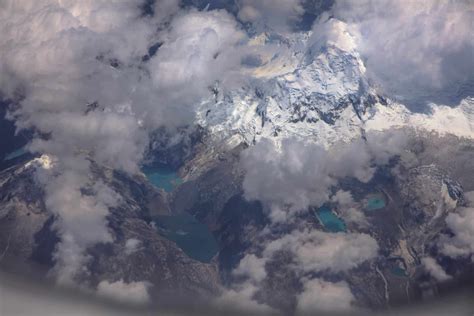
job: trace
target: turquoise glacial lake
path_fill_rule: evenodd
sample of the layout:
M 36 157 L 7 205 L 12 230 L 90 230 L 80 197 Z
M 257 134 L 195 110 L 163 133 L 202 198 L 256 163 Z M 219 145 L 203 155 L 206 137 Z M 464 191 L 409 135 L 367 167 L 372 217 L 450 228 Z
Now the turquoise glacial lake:
M 346 226 L 343 220 L 338 217 L 330 208 L 326 206 L 321 206 L 315 213 L 317 214 L 315 214 L 319 220 L 328 231 L 333 232 L 345 232 L 346 230 Z
M 367 207 L 366 205 L 367 210 L 372 211 L 383 209 L 386 205 L 386 201 L 384 196 L 382 195 L 384 194 L 378 193 L 380 194 L 375 194 L 371 196 L 367 199 Z
M 179 185 L 184 181 L 178 176 L 177 171 L 165 166 L 159 166 L 157 167 L 147 167 L 143 168 L 143 172 L 151 183 L 158 188 L 162 189 L 167 192 L 171 192 Z
M 196 260 L 207 263 L 218 253 L 218 245 L 213 235 L 209 230 L 207 226 L 199 222 L 189 213 L 171 216 L 155 216 L 154 221 L 160 234 L 166 238 L 174 242 L 190 257 Z
M 152 219 L 157 228 L 160 235 L 176 243 L 179 248 L 191 258 L 205 263 L 209 262 L 218 253 L 218 246 L 217 242 L 207 226 L 196 220 L 192 215 L 186 213 L 184 214 L 172 215 L 168 216 L 162 215 L 156 216 Z M 175 170 L 165 166 L 149 167 L 143 168 L 143 172 L 151 183 L 158 188 L 162 189 L 167 192 L 171 192 L 183 182 Z

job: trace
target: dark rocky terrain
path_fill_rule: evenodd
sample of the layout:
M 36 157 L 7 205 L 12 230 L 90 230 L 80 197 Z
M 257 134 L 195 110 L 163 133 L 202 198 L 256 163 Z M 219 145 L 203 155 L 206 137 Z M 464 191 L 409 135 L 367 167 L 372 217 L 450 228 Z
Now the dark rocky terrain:
M 91 259 L 88 265 L 89 273 L 77 276 L 80 281 L 95 287 L 102 279 L 132 281 L 148 280 L 152 283 L 151 294 L 158 301 L 170 303 L 171 298 L 183 297 L 199 299 L 209 298 L 217 293 L 219 284 L 218 266 L 215 262 L 203 263 L 190 258 L 173 242 L 161 236 L 151 224 L 151 219 L 154 215 L 170 213 L 165 196 L 149 184 L 144 176 L 137 176 L 133 178 L 106 168 L 94 165 L 94 176 L 104 181 L 119 192 L 123 200 L 121 205 L 111 210 L 107 218 L 109 229 L 113 236 L 114 243 L 99 244 L 87 250 Z M 14 165 L 2 171 L 0 175 L 0 230 L 1 268 L 11 272 L 30 275 L 42 279 L 47 277 L 48 272 L 54 265 L 54 252 L 56 244 L 60 241 L 55 231 L 54 225 L 56 218 L 46 210 L 43 199 L 44 193 L 35 180 L 35 163 L 28 165 L 29 159 L 19 158 Z M 133 238 L 141 240 L 140 251 L 127 254 L 125 250 L 126 241 Z
M 153 284 L 150 294 L 159 302 L 180 295 L 204 299 L 218 295 L 222 286 L 228 286 L 239 279 L 231 273 L 248 251 L 258 252 L 266 241 L 259 233 L 269 224 L 264 206 L 259 201 L 246 201 L 242 187 L 244 173 L 239 162 L 240 152 L 248 146 L 242 144 L 226 151 L 206 147 L 205 143 L 195 142 L 190 149 L 192 159 L 186 160 L 180 170 L 184 183 L 171 193 L 158 190 L 142 175 L 131 177 L 93 163 L 94 177 L 105 182 L 122 196 L 123 204 L 110 210 L 107 220 L 114 239 L 113 243 L 99 244 L 86 251 L 91 258 L 88 268 L 89 272 L 78 277 L 93 287 L 103 279 L 132 281 L 147 280 Z M 366 184 L 352 178 L 343 178 L 333 190 L 351 190 L 356 203 L 364 205 L 367 194 L 381 194 L 387 203 L 382 209 L 366 213 L 368 225 L 347 223 L 347 231 L 366 233 L 375 238 L 380 246 L 378 258 L 364 263 L 348 272 L 318 275 L 336 281 L 344 280 L 349 284 L 360 306 L 378 309 L 419 300 L 451 286 L 438 283 L 422 269 L 420 258 L 427 255 L 437 258 L 454 278 L 451 283 L 460 281 L 455 277 L 470 275 L 471 263 L 448 258 L 439 253 L 435 243 L 440 234 L 449 232 L 445 222 L 446 216 L 464 204 L 463 192 L 474 190 L 472 178 L 458 167 L 472 163 L 471 141 L 451 142 L 449 137 L 415 138 L 410 145 L 410 154 L 418 158 L 417 164 L 406 164 L 401 156 L 393 160 L 389 166 L 379 168 L 371 181 Z M 35 163 L 30 156 L 21 156 L 0 173 L 0 231 L 1 267 L 7 271 L 47 278 L 48 272 L 54 265 L 54 249 L 59 240 L 54 227 L 55 217 L 46 210 L 43 198 L 44 193 L 35 180 Z M 219 252 L 210 263 L 203 263 L 190 258 L 173 242 L 161 236 L 150 222 L 155 215 L 181 214 L 185 212 L 191 214 L 210 229 L 218 242 Z M 295 307 L 296 294 L 301 291 L 302 285 L 292 269 L 292 254 L 282 251 L 265 265 L 268 272 L 256 299 L 278 309 L 291 313 Z M 274 239 L 298 227 L 313 230 L 327 230 L 316 218 L 311 208 L 290 224 L 281 226 L 270 234 Z M 140 250 L 130 254 L 125 254 L 125 244 L 131 237 L 143 241 Z M 432 154 L 442 145 L 447 153 L 459 152 L 457 163 L 447 163 L 444 156 Z
M 345 273 L 325 276 L 333 280 L 344 280 L 348 282 L 360 305 L 377 309 L 420 300 L 443 289 L 447 285 L 440 285 L 428 275 L 421 265 L 420 258 L 430 255 L 444 262 L 450 261 L 436 250 L 436 242 L 440 235 L 448 231 L 445 220 L 448 213 L 456 211 L 456 206 L 464 205 L 463 193 L 474 190 L 470 176 L 458 170 L 460 164 L 466 167 L 474 153 L 462 155 L 470 145 L 471 141 L 454 142 L 454 136 L 436 137 L 421 136 L 411 140 L 410 155 L 414 155 L 419 159 L 415 165 L 407 164 L 399 157 L 393 160 L 390 166 L 380 167 L 371 181 L 366 184 L 351 178 L 342 179 L 334 191 L 339 189 L 350 190 L 356 201 L 363 205 L 368 194 L 379 193 L 385 197 L 387 204 L 382 209 L 366 213 L 369 226 L 348 223 L 348 231 L 366 233 L 375 238 L 380 246 L 379 257 Z M 210 150 L 189 162 L 182 170 L 190 179 L 173 193 L 172 209 L 177 212 L 190 212 L 211 228 L 219 241 L 221 248 L 219 256 L 221 275 L 223 282 L 231 283 L 233 277 L 231 273 L 248 250 L 259 249 L 263 241 L 258 233 L 268 224 L 263 206 L 258 202 L 249 202 L 244 198 L 242 188 L 243 173 L 236 158 L 245 146 L 241 145 L 226 153 L 218 153 Z M 263 290 L 258 293 L 258 299 L 281 310 L 292 311 L 295 306 L 295 294 L 301 291 L 302 285 L 293 274 L 291 253 L 282 253 L 265 267 L 270 271 L 264 282 Z M 320 230 L 326 230 L 315 218 L 310 210 L 299 217 L 298 221 L 273 233 L 274 239 L 299 226 Z M 465 275 L 461 271 L 470 271 L 472 265 L 458 259 L 459 265 L 453 262 L 443 268 L 457 276 Z M 447 162 L 446 157 L 434 154 L 441 145 L 446 152 L 459 159 L 458 163 Z M 195 177 L 190 166 L 199 166 L 199 172 Z

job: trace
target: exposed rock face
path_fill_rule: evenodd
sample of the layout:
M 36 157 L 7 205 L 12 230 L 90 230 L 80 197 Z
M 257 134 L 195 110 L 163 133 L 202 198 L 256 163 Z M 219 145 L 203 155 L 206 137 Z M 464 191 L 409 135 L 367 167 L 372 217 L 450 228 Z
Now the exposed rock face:
M 158 129 L 152 134 L 150 144 L 148 150 L 148 158 L 144 163 L 159 163 L 167 165 L 176 169 L 182 167 L 185 163 L 193 158 L 195 154 L 196 148 L 207 137 L 206 132 L 201 126 L 197 126 L 194 128 L 184 128 L 171 135 L 170 132 L 164 129 Z
M 402 198 L 406 203 L 408 212 L 405 217 L 405 221 L 409 226 L 414 225 L 419 226 L 425 224 L 432 223 L 437 219 L 446 217 L 447 213 L 454 210 L 458 203 L 462 203 L 462 195 L 463 191 L 459 183 L 453 181 L 447 175 L 442 173 L 435 165 L 427 165 L 414 168 L 409 170 L 407 179 L 399 184 L 401 190 Z
M 0 199 L 1 203 L 0 220 L 0 227 L 1 231 L 0 246 L 2 250 L 1 263 L 23 272 L 23 268 L 27 271 L 32 270 L 33 267 L 29 267 L 28 262 L 35 258 L 43 262 L 48 261 L 49 254 L 42 256 L 34 256 L 36 244 L 35 235 L 42 231 L 45 225 L 50 225 L 51 221 L 48 221 L 51 215 L 47 213 L 42 197 L 44 192 L 36 185 L 34 177 L 34 169 L 25 167 L 24 164 L 8 168 L 0 173 Z

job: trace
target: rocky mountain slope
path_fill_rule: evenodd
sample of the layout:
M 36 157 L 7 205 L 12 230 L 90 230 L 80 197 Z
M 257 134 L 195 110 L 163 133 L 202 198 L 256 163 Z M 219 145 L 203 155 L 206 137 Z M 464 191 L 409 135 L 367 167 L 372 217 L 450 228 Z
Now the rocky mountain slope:
M 213 95 L 200 105 L 197 116 L 199 125 L 209 130 L 211 135 L 220 139 L 238 135 L 248 144 L 263 138 L 283 139 L 289 137 L 296 137 L 327 146 L 341 140 L 349 140 L 360 137 L 366 131 L 406 126 L 466 137 L 474 137 L 472 118 L 473 99 L 469 98 L 462 101 L 458 107 L 452 107 L 434 104 L 424 112 L 417 113 L 379 93 L 376 85 L 368 80 L 364 63 L 356 49 L 355 40 L 346 29 L 347 25 L 339 21 L 334 21 L 335 27 L 339 33 L 337 39 L 330 41 L 327 46 L 320 46 L 318 35 L 311 32 L 281 35 L 270 31 L 253 38 L 252 42 L 254 46 L 273 45 L 278 47 L 278 53 L 270 53 L 258 56 L 242 73 L 251 75 L 254 80 L 238 89 L 229 91 L 221 90 L 218 83 L 211 90 Z
M 95 180 L 102 180 L 119 192 L 121 199 L 120 205 L 112 209 L 107 217 L 108 228 L 113 237 L 113 243 L 98 244 L 88 250 L 89 261 L 85 270 L 77 276 L 77 282 L 93 289 L 103 282 L 123 282 L 127 284 L 145 281 L 149 294 L 155 302 L 170 303 L 181 297 L 193 298 L 197 300 L 211 297 L 217 293 L 220 282 L 216 263 L 203 263 L 190 258 L 173 242 L 160 235 L 152 222 L 152 218 L 158 214 L 169 214 L 166 199 L 142 176 L 130 177 L 95 164 L 94 169 Z M 45 208 L 44 193 L 35 180 L 37 169 L 50 168 L 50 159 L 44 155 L 34 159 L 17 158 L 16 164 L 0 172 L 0 245 L 1 253 L 0 262 L 3 270 L 46 280 L 55 263 L 54 249 L 60 241 L 57 235 L 55 223 L 59 219 Z M 86 187 L 83 194 L 87 194 Z
M 404 156 L 396 158 L 389 167 L 379 168 L 371 181 L 363 183 L 354 178 L 344 178 L 333 188 L 333 192 L 340 190 L 351 192 L 354 200 L 348 205 L 328 204 L 340 218 L 344 219 L 347 233 L 365 233 L 377 240 L 379 248 L 376 258 L 347 271 L 339 273 L 321 272 L 315 276 L 338 282 L 343 281 L 349 284 L 358 306 L 378 309 L 428 298 L 450 286 L 445 286 L 428 271 L 424 263 L 425 257 L 434 258 L 445 268 L 451 283 L 461 282 L 464 275 L 473 267 L 461 258 L 453 259 L 440 252 L 438 244 L 440 236 L 451 233 L 445 219 L 449 214 L 458 212 L 465 205 L 464 192 L 472 191 L 474 187 L 469 176 L 460 174 L 454 167 L 458 164 L 466 165 L 474 154 L 471 150 L 465 157 L 460 154 L 472 146 L 472 141 L 466 139 L 460 143 L 456 136 L 439 137 L 424 133 L 412 139 L 408 150 Z M 244 196 L 242 187 L 243 171 L 235 157 L 246 147 L 235 147 L 233 151 L 210 155 L 208 150 L 198 155 L 181 170 L 189 179 L 173 193 L 172 209 L 176 212 L 190 212 L 212 229 L 219 242 L 221 249 L 218 255 L 222 281 L 229 286 L 241 282 L 233 272 L 247 253 L 261 253 L 267 243 L 278 239 L 295 230 L 328 231 L 327 227 L 314 216 L 315 209 L 310 207 L 293 221 L 276 227 L 269 225 L 266 208 L 261 203 L 248 201 Z M 297 295 L 303 288 L 300 277 L 294 273 L 294 254 L 290 251 L 280 253 L 265 265 L 267 275 L 254 297 L 260 303 L 268 304 L 278 310 L 293 313 L 296 306 Z M 351 222 L 348 217 L 347 208 L 363 210 L 365 222 Z M 456 163 L 447 164 L 444 156 L 434 155 L 441 143 L 453 157 L 459 157 Z M 368 208 L 369 200 L 376 195 L 382 198 L 385 204 L 375 210 Z M 416 165 L 403 160 L 415 155 L 418 160 Z M 202 170 L 196 174 L 190 166 L 201 166 Z
M 269 30 L 251 38 L 250 44 L 256 47 L 278 47 L 243 60 L 242 75 L 252 78 L 231 91 L 219 82 L 209 88 L 209 96 L 197 106 L 196 125 L 184 127 L 174 134 L 162 128 L 153 133 L 144 164 L 163 163 L 178 170 L 183 181 L 173 192 L 167 193 L 154 187 L 143 175 L 129 176 L 92 161 L 92 182 L 101 181 L 120 195 L 120 203 L 110 209 L 106 219 L 112 242 L 97 244 L 87 249 L 87 268 L 76 276 L 78 283 L 96 291 L 106 284 L 140 284 L 156 303 L 169 303 L 178 297 L 214 299 L 227 291 L 235 293 L 248 282 L 238 271 L 242 261 L 249 255 L 267 260 L 256 270 L 265 272 L 249 287 L 252 291 L 247 299 L 291 315 L 297 310 L 301 294 L 308 286 L 308 280 L 318 280 L 347 289 L 357 308 L 384 308 L 425 298 L 443 291 L 444 281 L 457 283 L 473 269 L 468 256 L 452 257 L 443 252 L 442 241 L 456 236 L 448 220 L 471 206 L 468 196 L 474 189 L 473 177 L 474 99 L 468 97 L 455 107 L 431 104 L 430 111 L 417 113 L 379 93 L 376 85 L 367 78 L 364 64 L 344 23 L 333 21 L 341 36 L 330 40 L 328 45 L 321 46 L 316 34 L 309 32 L 281 34 Z M 330 197 L 336 197 L 338 192 L 350 192 L 351 199 L 343 203 L 335 198 L 322 202 L 331 212 L 333 227 L 326 224 L 320 213 L 322 205 L 310 205 L 298 211 L 292 220 L 274 225 L 269 216 L 271 205 L 247 198 L 243 182 L 247 172 L 241 162 L 242 152 L 268 138 L 280 147 L 285 139 L 300 140 L 326 148 L 356 139 L 362 147 L 370 131 L 411 129 L 409 146 L 389 159 L 388 163 L 380 165 L 370 160 L 375 176 L 365 182 L 354 176 L 343 176 L 330 186 Z M 55 250 L 59 242 L 55 222 L 61 220 L 46 208 L 43 189 L 36 182 L 37 170 L 50 168 L 51 158 L 46 154 L 38 157 L 22 156 L 3 165 L 0 174 L 0 264 L 3 269 L 47 278 L 55 264 Z M 369 253 L 370 259 L 360 262 L 351 257 L 355 263 L 343 269 L 296 269 L 298 258 L 291 246 L 278 248 L 273 242 L 280 242 L 295 232 L 308 245 L 322 235 L 344 242 L 362 235 L 376 243 L 377 251 Z M 204 263 L 191 258 L 177 244 L 161 235 L 154 222 L 156 216 L 189 214 L 208 227 L 217 241 L 219 252 L 211 262 Z M 89 187 L 83 187 L 80 194 L 87 196 Z M 270 244 L 278 249 L 268 254 Z

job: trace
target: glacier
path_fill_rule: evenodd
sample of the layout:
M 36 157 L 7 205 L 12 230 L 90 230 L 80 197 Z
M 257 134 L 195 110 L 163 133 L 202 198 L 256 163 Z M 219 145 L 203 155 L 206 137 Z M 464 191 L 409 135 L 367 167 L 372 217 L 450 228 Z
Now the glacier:
M 356 49 L 355 40 L 344 22 L 335 21 L 333 27 L 335 40 L 324 41 L 311 31 L 300 33 L 277 34 L 271 30 L 257 35 L 250 40 L 249 45 L 278 47 L 277 53 L 270 51 L 259 55 L 261 63 L 253 67 L 243 67 L 242 74 L 248 78 L 247 83 L 233 90 L 227 91 L 221 89 L 218 82 L 212 89 L 212 95 L 200 104 L 197 111 L 197 124 L 208 129 L 215 141 L 237 137 L 246 144 L 253 144 L 264 138 L 270 138 L 279 143 L 283 138 L 293 137 L 316 143 L 326 147 L 337 142 L 363 137 L 365 131 L 376 130 L 380 131 L 391 128 L 411 127 L 416 130 L 433 131 L 443 135 L 452 134 L 461 137 L 474 138 L 474 98 L 466 98 L 456 107 L 439 104 L 430 104 L 425 112 L 418 113 L 410 111 L 405 105 L 380 93 L 377 84 L 368 79 L 362 57 Z

